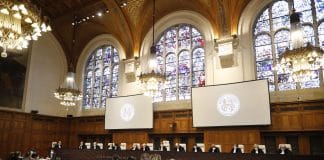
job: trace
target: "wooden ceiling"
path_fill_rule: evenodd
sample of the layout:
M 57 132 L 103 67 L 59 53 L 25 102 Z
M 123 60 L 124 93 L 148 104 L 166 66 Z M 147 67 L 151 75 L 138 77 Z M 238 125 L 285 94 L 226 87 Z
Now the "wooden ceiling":
M 127 0 L 127 7 L 120 7 L 125 0 L 39 0 L 32 0 L 32 2 L 42 9 L 42 12 L 51 19 L 51 25 L 53 29 L 53 33 L 59 41 L 65 52 L 68 62 L 71 62 L 75 65 L 83 49 L 88 42 L 96 36 L 102 34 L 110 34 L 117 38 L 127 53 L 127 58 L 133 57 L 134 51 L 139 51 L 141 43 L 148 31 L 152 26 L 152 12 L 153 0 Z M 250 0 L 156 0 L 156 21 L 170 13 L 181 10 L 190 10 L 199 13 L 208 19 L 212 25 L 215 35 L 221 35 L 225 32 L 230 35 L 236 33 L 238 27 L 238 23 L 241 13 Z M 76 32 L 76 44 L 73 53 L 71 48 L 72 36 L 72 23 L 74 15 L 81 19 L 106 9 L 110 10 L 109 14 L 105 14 L 101 17 L 93 18 L 85 22 L 78 25 Z

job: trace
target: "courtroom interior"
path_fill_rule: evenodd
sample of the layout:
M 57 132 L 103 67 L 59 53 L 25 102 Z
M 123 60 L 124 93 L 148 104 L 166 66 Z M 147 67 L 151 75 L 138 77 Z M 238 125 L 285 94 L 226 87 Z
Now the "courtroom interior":
M 0 0 L 0 160 L 23 158 L 40 159 L 187 159 L 260 159 L 257 154 L 264 154 L 263 159 L 284 159 L 285 155 L 303 159 L 321 159 L 324 155 L 324 0 L 57 0 Z M 241 152 L 245 157 L 237 156 Z M 220 153 L 215 156 L 211 152 Z

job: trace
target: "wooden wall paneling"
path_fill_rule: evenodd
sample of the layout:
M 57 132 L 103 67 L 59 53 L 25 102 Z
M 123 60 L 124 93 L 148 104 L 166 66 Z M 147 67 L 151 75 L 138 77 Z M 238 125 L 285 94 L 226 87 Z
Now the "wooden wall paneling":
M 276 145 L 277 149 L 279 144 L 283 144 L 287 143 L 286 138 L 284 135 L 278 135 L 280 136 L 276 136 Z
M 299 145 L 299 154 L 310 154 L 310 149 L 309 136 L 303 135 L 302 135 L 298 137 Z
M 213 144 L 221 144 L 222 146 L 222 152 L 229 152 L 232 148 L 233 144 L 243 144 L 245 147 L 245 152 L 250 152 L 251 147 L 252 149 L 253 144 L 260 144 L 260 139 L 261 141 L 260 135 L 260 131 L 256 130 L 231 130 L 227 130 L 223 129 L 225 130 L 209 131 L 205 131 L 204 138 L 206 146 L 210 147 L 212 143 Z
M 44 156 L 48 155 L 50 147 L 51 148 L 52 141 L 62 141 L 63 147 L 68 147 L 68 134 L 69 126 L 67 122 L 66 118 L 54 117 L 39 115 L 32 115 L 31 122 L 31 129 L 30 140 L 31 138 L 30 144 L 30 148 L 28 149 L 35 149 L 40 155 Z
M 299 153 L 307 154 L 311 152 L 310 141 L 315 141 L 310 138 L 313 134 L 319 134 L 324 132 L 324 102 L 306 102 L 302 104 L 298 103 L 276 104 L 272 105 L 272 111 L 271 115 L 272 123 L 269 127 L 228 127 L 222 128 L 218 127 L 210 128 L 196 128 L 192 127 L 192 114 L 191 110 L 154 112 L 154 128 L 151 130 L 139 130 L 109 131 L 104 129 L 104 116 L 80 117 L 64 118 L 17 112 L 7 111 L 0 111 L 0 148 L 0 158 L 6 159 L 10 151 L 20 150 L 24 153 L 32 148 L 36 149 L 43 155 L 47 154 L 48 149 L 53 141 L 61 140 L 63 143 L 63 147 L 69 147 L 73 148 L 79 146 L 79 136 L 84 135 L 103 136 L 106 144 L 110 139 L 116 143 L 125 142 L 130 146 L 135 142 L 144 143 L 149 141 L 148 134 L 159 137 L 160 135 L 173 140 L 173 142 L 180 142 L 181 137 L 185 137 L 189 150 L 195 142 L 195 134 L 199 134 L 203 133 L 203 138 L 207 149 L 213 144 L 221 144 L 224 152 L 228 152 L 234 143 L 243 143 L 248 153 L 254 143 L 261 143 L 266 141 L 261 141 L 260 132 L 267 133 L 263 136 L 273 136 L 277 147 L 278 144 L 287 142 L 287 136 L 292 135 L 296 135 L 298 140 Z M 314 153 L 321 153 L 318 148 Z
M 154 129 L 153 127 L 154 133 L 190 133 L 195 132 L 198 130 L 197 129 L 192 127 L 192 112 L 189 110 L 185 110 L 183 111 L 170 111 L 156 112 L 154 118 Z
M 127 143 L 127 148 L 131 148 L 133 143 L 146 143 L 150 142 L 147 140 L 149 140 L 147 131 L 126 131 L 122 132 L 114 132 L 112 135 L 113 142 L 116 143 L 120 144 L 121 143 Z M 151 143 L 153 143 L 152 141 Z
M 302 120 L 303 128 L 306 130 L 320 130 L 318 129 L 324 130 L 324 111 L 306 111 L 302 113 Z
M 189 136 L 188 138 L 187 149 L 187 153 L 188 151 L 191 152 L 193 147 L 196 142 L 196 140 L 194 136 Z
M 174 124 L 175 124 L 174 120 L 174 116 L 172 112 L 155 112 L 154 114 L 154 118 L 153 123 L 154 121 L 153 131 L 156 133 L 165 133 L 170 132 L 168 133 L 175 131 Z
M 274 130 L 291 131 L 301 130 L 303 129 L 302 125 L 302 121 L 300 112 L 283 112 L 279 113 L 272 113 L 272 123 L 270 127 L 270 130 Z

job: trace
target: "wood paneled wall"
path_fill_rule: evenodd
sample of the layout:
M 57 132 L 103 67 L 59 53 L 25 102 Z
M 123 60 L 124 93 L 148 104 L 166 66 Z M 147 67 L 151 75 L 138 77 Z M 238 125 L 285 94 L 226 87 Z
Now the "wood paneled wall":
M 147 143 L 148 141 L 148 133 L 144 131 L 124 131 L 122 132 L 117 132 L 113 133 L 113 142 L 118 144 L 122 143 L 126 143 L 127 144 L 127 148 L 131 148 L 133 143 Z
M 268 126 L 240 127 L 227 127 L 195 128 L 192 125 L 192 114 L 190 110 L 154 112 L 154 125 L 153 129 L 145 130 L 121 130 L 109 131 L 104 129 L 104 116 L 82 117 L 74 117 L 64 118 L 45 116 L 34 114 L 6 111 L 0 111 L 0 158 L 6 159 L 9 153 L 17 150 L 25 152 L 31 149 L 35 149 L 42 155 L 46 155 L 50 146 L 52 141 L 56 141 L 61 140 L 63 143 L 63 147 L 75 148 L 79 145 L 79 141 L 86 136 L 99 137 L 104 140 L 104 143 L 113 142 L 117 143 L 124 142 L 130 147 L 132 143 L 136 142 L 140 143 L 153 142 L 154 138 L 159 137 L 162 139 L 166 137 L 173 137 L 174 143 L 179 142 L 181 138 L 187 137 L 188 149 L 195 143 L 195 138 L 203 135 L 203 139 L 207 149 L 212 144 L 221 144 L 223 152 L 228 152 L 234 143 L 240 143 L 245 145 L 245 151 L 249 152 L 254 143 L 264 143 L 266 136 L 274 137 L 276 145 L 280 143 L 287 143 L 287 136 L 293 136 L 297 137 L 299 153 L 306 154 L 310 154 L 310 135 L 320 135 L 324 134 L 324 102 L 306 102 L 302 103 L 284 103 L 271 105 L 271 115 L 272 125 Z
M 69 136 L 68 132 L 69 128 L 68 124 L 65 118 L 51 117 L 47 116 L 43 116 L 35 114 L 31 114 L 15 112 L 5 111 L 0 111 L 0 149 L 0 159 L 7 159 L 10 152 L 17 151 L 21 151 L 23 154 L 32 149 L 36 150 L 42 154 L 47 154 L 48 150 L 51 146 L 51 142 L 61 140 L 63 144 L 67 144 Z
M 217 130 L 205 131 L 204 136 L 206 148 L 210 148 L 212 144 L 221 144 L 222 148 L 222 152 L 230 152 L 233 146 L 233 144 L 244 144 L 245 150 L 244 148 L 244 152 L 250 152 L 253 145 L 254 144 L 261 144 L 260 139 L 261 141 L 260 135 L 260 131 L 258 130 L 247 129 L 243 130 L 224 129 L 222 130 Z

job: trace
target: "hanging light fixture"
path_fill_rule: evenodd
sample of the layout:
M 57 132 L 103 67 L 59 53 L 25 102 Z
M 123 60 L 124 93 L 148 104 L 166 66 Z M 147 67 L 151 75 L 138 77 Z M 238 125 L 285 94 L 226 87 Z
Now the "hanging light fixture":
M 30 0 L 23 0 L 25 1 L 17 0 L 1 0 L 0 3 L 0 47 L 2 48 L 1 57 L 6 58 L 8 55 L 6 50 L 21 50 L 28 47 L 30 40 L 36 40 L 40 37 L 42 32 L 52 31 L 49 25 L 49 21 L 46 17 L 42 17 L 40 10 L 37 9 L 37 7 L 31 4 Z
M 323 51 L 321 48 L 314 46 L 309 43 L 304 47 L 303 30 L 302 25 L 300 19 L 300 13 L 295 12 L 294 6 L 291 16 L 290 14 L 291 34 L 291 39 L 292 49 L 286 49 L 284 53 L 279 56 L 279 61 L 277 67 L 277 71 L 284 73 L 292 74 L 293 78 L 295 82 L 306 82 L 312 80 L 312 77 L 314 77 L 314 71 L 320 69 L 323 64 Z
M 64 81 L 54 93 L 54 97 L 60 100 L 61 101 L 60 104 L 66 106 L 75 106 L 77 101 L 83 100 L 82 99 L 82 95 L 81 91 L 77 88 L 77 86 L 75 82 L 75 74 L 73 65 L 71 62 L 69 69 L 69 70 Z M 71 47 L 72 53 L 74 53 L 75 37 L 76 28 L 76 23 L 75 24 L 75 25 L 72 25 L 73 29 L 72 36 L 72 43 Z M 75 19 L 74 22 L 76 22 L 76 21 L 76 17 L 73 19 Z
M 68 72 L 64 81 L 62 84 L 54 93 L 55 98 L 59 99 L 61 101 L 60 104 L 66 106 L 75 106 L 77 101 L 81 100 L 82 98 L 82 94 L 80 90 L 76 87 L 75 78 L 75 73 L 70 71 L 71 72 Z
M 153 4 L 152 19 L 153 25 L 152 23 L 153 32 L 152 37 L 153 35 L 152 43 L 152 47 L 151 45 L 150 52 L 148 62 L 148 67 L 143 69 L 143 72 L 140 74 L 139 79 L 141 83 L 142 88 L 144 92 L 144 95 L 153 97 L 157 95 L 159 91 L 159 87 L 160 88 L 164 86 L 165 77 L 164 74 L 159 72 L 158 67 L 156 56 L 156 47 L 154 43 L 155 37 L 154 37 L 155 13 L 155 0 L 153 0 Z

